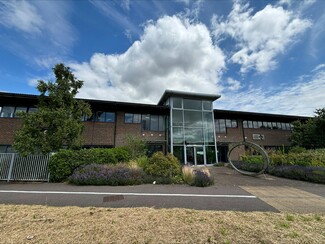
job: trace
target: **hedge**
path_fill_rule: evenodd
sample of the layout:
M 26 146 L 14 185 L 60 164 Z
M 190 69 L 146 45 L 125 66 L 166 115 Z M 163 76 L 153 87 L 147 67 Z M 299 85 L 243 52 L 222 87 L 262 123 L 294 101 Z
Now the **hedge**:
M 61 182 L 66 180 L 73 172 L 77 168 L 82 165 L 97 164 L 116 164 L 119 162 L 127 162 L 130 158 L 130 154 L 128 150 L 123 148 L 112 148 L 108 149 L 98 148 L 94 148 L 90 149 L 72 150 L 63 149 L 59 151 L 52 155 L 49 163 L 50 179 L 53 182 Z

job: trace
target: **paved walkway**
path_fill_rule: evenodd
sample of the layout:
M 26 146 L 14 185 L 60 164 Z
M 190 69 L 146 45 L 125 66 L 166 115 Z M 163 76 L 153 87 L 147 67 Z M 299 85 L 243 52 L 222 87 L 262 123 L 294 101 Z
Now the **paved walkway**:
M 281 212 L 306 213 L 325 213 L 325 185 L 293 180 L 266 175 L 262 175 L 255 177 L 241 175 L 235 171 L 228 168 L 223 167 L 221 168 L 212 168 L 211 171 L 215 176 L 221 180 L 220 184 L 225 185 L 234 184 L 232 185 L 237 185 L 244 190 L 252 194 Z

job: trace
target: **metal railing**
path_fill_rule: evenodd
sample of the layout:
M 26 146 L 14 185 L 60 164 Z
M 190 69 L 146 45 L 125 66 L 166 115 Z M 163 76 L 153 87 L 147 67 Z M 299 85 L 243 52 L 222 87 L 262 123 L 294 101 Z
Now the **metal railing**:
M 26 157 L 23 157 L 16 153 L 0 153 L 0 180 L 13 181 L 49 181 L 49 173 L 48 166 L 50 155 L 30 155 Z

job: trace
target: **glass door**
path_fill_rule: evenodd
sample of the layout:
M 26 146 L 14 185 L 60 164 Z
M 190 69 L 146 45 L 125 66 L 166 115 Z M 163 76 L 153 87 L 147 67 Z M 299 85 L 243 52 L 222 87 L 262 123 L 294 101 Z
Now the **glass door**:
M 203 146 L 186 146 L 186 164 L 191 165 L 205 165 L 205 151 Z
M 204 165 L 205 163 L 205 155 L 204 150 L 202 146 L 197 146 L 196 148 L 195 146 L 196 160 L 196 165 Z

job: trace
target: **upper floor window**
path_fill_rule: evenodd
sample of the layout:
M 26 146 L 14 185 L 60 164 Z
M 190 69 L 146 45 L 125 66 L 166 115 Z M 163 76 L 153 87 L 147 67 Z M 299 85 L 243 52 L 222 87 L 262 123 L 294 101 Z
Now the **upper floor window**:
M 141 123 L 141 114 L 125 113 L 124 120 L 125 123 Z
M 96 121 L 103 122 L 115 122 L 115 113 L 111 112 L 98 111 L 96 114 Z
M 199 100 L 183 99 L 183 103 L 184 109 L 195 110 L 202 110 L 202 102 L 203 101 Z
M 87 115 L 82 116 L 81 120 L 84 121 L 88 121 L 105 122 L 115 122 L 115 114 L 114 112 L 110 112 L 98 111 L 89 116 L 85 116 Z
M 142 129 L 148 131 L 164 131 L 165 129 L 165 117 L 161 115 L 156 115 L 144 114 L 146 115 L 142 115 Z
M 276 122 L 260 121 L 250 121 L 244 120 L 243 123 L 243 128 L 247 128 L 260 129 L 258 128 L 265 129 L 277 129 L 286 130 L 290 130 L 292 129 L 292 125 L 289 123 Z
M 237 126 L 237 120 L 225 119 L 218 119 L 216 120 L 215 121 L 215 125 L 217 134 L 218 133 L 227 133 L 226 128 L 236 128 Z
M 10 118 L 14 117 L 14 115 L 15 107 L 3 106 L 1 112 L 0 117 Z
M 18 117 L 17 113 L 18 114 L 20 112 L 26 112 L 31 113 L 36 111 L 38 109 L 34 107 L 28 107 L 20 106 L 14 107 L 16 106 L 0 106 L 0 117 L 7 118 L 11 118 Z

